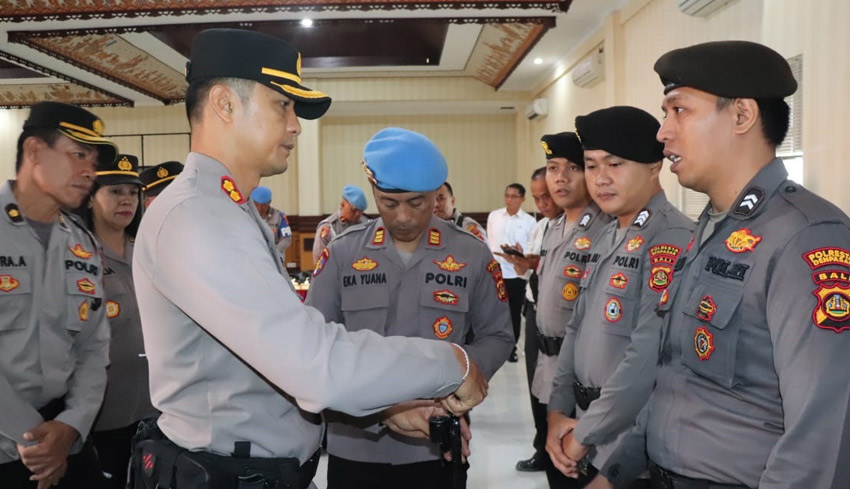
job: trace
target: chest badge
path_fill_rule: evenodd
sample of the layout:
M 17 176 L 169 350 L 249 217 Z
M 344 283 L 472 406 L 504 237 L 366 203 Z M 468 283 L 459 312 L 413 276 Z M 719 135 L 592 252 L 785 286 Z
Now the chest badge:
M 725 241 L 726 248 L 733 253 L 740 253 L 752 251 L 763 238 L 760 236 L 754 236 L 748 228 L 742 228 L 732 233 Z
M 82 259 L 86 259 L 90 258 L 93 254 L 93 252 L 90 252 L 84 249 L 81 244 L 77 243 L 73 248 L 68 247 L 69 251 L 76 257 Z
M 221 187 L 223 191 L 231 200 L 237 204 L 242 204 L 246 202 L 246 200 L 237 187 L 233 179 L 227 176 L 221 176 Z
M 579 250 L 585 250 L 590 248 L 591 244 L 591 240 L 587 237 L 582 237 L 577 239 L 574 243 L 575 248 Z
M 83 300 L 78 309 L 78 316 L 81 321 L 85 322 L 88 321 L 90 308 L 87 300 Z
M 625 289 L 628 282 L 628 278 L 622 273 L 618 273 L 610 277 L 609 283 L 611 286 L 620 289 Z
M 367 257 L 362 258 L 352 263 L 351 267 L 358 271 L 369 271 L 374 269 L 378 266 L 378 262 Z
M 642 236 L 637 236 L 628 241 L 626 245 L 626 251 L 631 252 L 638 250 L 644 242 Z
M 19 287 L 19 281 L 10 275 L 0 275 L 0 291 L 5 292 L 9 292 Z
M 433 296 L 434 300 L 438 303 L 448 305 L 456 305 L 459 301 L 459 297 L 455 294 L 449 290 L 441 290 L 433 292 Z
M 76 284 L 79 291 L 86 294 L 93 295 L 96 291 L 96 286 L 89 278 L 84 278 L 77 281 Z
M 442 316 L 436 320 L 433 324 L 433 330 L 436 337 L 440 339 L 445 339 L 449 337 L 453 330 L 452 321 L 446 316 Z
M 583 274 L 582 270 L 580 268 L 573 265 L 568 266 L 564 267 L 563 274 L 565 276 L 573 278 L 581 278 Z
M 700 327 L 696 329 L 694 336 L 694 348 L 700 361 L 709 360 L 715 349 L 713 338 L 713 334 L 705 327 Z
M 562 296 L 565 300 L 570 301 L 574 301 L 578 297 L 579 291 L 578 286 L 571 282 L 565 285 L 562 289 Z
M 111 319 L 117 317 L 120 313 L 120 304 L 114 301 L 108 300 L 106 304 L 106 312 L 107 318 Z
M 606 320 L 612 323 L 618 322 L 622 316 L 622 305 L 620 301 L 616 298 L 611 298 L 606 304 L 604 313 Z
M 432 260 L 441 270 L 453 272 L 459 271 L 464 268 L 468 264 L 457 261 L 452 255 L 448 255 L 444 261 Z
M 716 304 L 712 296 L 706 294 L 701 300 L 697 308 L 696 315 L 698 319 L 708 322 L 712 320 L 716 312 L 717 308 Z

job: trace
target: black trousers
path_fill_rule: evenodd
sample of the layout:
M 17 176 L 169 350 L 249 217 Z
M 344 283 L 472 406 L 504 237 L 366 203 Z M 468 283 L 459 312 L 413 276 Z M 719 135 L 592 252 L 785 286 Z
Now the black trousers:
M 521 278 L 513 278 L 511 279 L 504 279 L 507 291 L 509 306 L 515 341 L 519 339 L 522 315 L 521 312 L 523 303 L 525 300 L 525 294 L 526 280 Z
M 108 486 L 112 489 L 120 489 L 125 488 L 129 462 L 132 450 L 131 441 L 136 432 L 138 426 L 138 422 L 123 428 L 93 432 L 91 436 L 98 454 L 102 471 L 111 475 Z
M 351 461 L 329 454 L 327 474 L 328 480 L 327 489 L 448 489 L 452 487 L 450 464 L 444 464 L 440 461 L 434 461 L 397 465 Z M 462 482 L 465 489 L 468 464 L 464 464 Z
M 568 478 L 550 464 L 546 470 L 547 477 L 550 489 L 581 489 L 588 485 L 595 477 L 598 474 L 598 470 L 592 466 L 589 467 L 587 475 L 580 475 L 578 479 Z M 624 487 L 624 489 L 651 489 L 650 479 L 636 479 Z M 552 475 L 549 471 L 553 471 Z
M 68 461 L 68 467 L 65 475 L 53 489 L 106 489 L 106 481 L 100 471 L 97 456 L 89 439 L 84 446 L 80 453 L 69 456 Z M 4 489 L 33 489 L 37 488 L 37 482 L 28 480 L 33 474 L 19 461 L 0 464 L 0 486 Z
M 526 325 L 524 344 L 525 360 L 527 371 L 527 377 L 531 409 L 535 428 L 535 434 L 533 442 L 533 446 L 537 452 L 549 459 L 545 451 L 545 446 L 547 435 L 547 410 L 546 405 L 540 403 L 538 399 L 531 392 L 531 387 L 539 353 L 536 318 L 536 307 L 533 303 L 526 301 L 524 306 Z

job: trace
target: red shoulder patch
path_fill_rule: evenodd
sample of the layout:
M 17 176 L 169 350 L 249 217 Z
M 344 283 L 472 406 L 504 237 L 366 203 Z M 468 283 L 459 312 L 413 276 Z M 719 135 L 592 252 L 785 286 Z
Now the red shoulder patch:
M 314 277 L 318 276 L 322 272 L 325 267 L 330 256 L 330 252 L 328 248 L 325 248 L 322 252 L 320 256 L 315 265 L 312 275 Z
M 491 275 L 496 285 L 497 295 L 500 301 L 507 302 L 508 298 L 507 293 L 506 286 L 503 279 L 501 268 L 498 261 L 494 260 L 490 261 L 486 267 L 487 270 Z

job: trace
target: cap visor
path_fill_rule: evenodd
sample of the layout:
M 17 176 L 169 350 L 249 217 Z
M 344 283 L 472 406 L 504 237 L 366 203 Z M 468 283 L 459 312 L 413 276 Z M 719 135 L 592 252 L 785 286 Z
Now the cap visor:
M 84 133 L 63 128 L 57 128 L 57 131 L 75 141 L 86 144 L 99 146 L 98 151 L 98 160 L 102 162 L 114 162 L 118 154 L 118 149 L 115 143 L 105 138 L 92 136 Z
M 289 97 L 296 101 L 295 108 L 296 115 L 303 119 L 311 120 L 318 119 L 326 113 L 331 104 L 331 98 L 326 94 L 322 92 L 310 89 L 306 87 L 287 84 L 271 82 L 273 86 Z

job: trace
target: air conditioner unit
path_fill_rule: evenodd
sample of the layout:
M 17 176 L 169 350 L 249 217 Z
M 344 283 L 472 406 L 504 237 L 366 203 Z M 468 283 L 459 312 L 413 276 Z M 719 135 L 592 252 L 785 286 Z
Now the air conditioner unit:
M 526 107 L 525 112 L 526 119 L 533 120 L 539 117 L 545 117 L 548 113 L 548 102 L 546 98 L 538 98 Z
M 706 17 L 723 7 L 733 0 L 676 0 L 679 10 L 688 15 L 700 17 Z
M 604 50 L 600 46 L 595 52 L 579 63 L 572 69 L 571 74 L 572 80 L 575 85 L 582 88 L 588 88 L 605 79 Z

